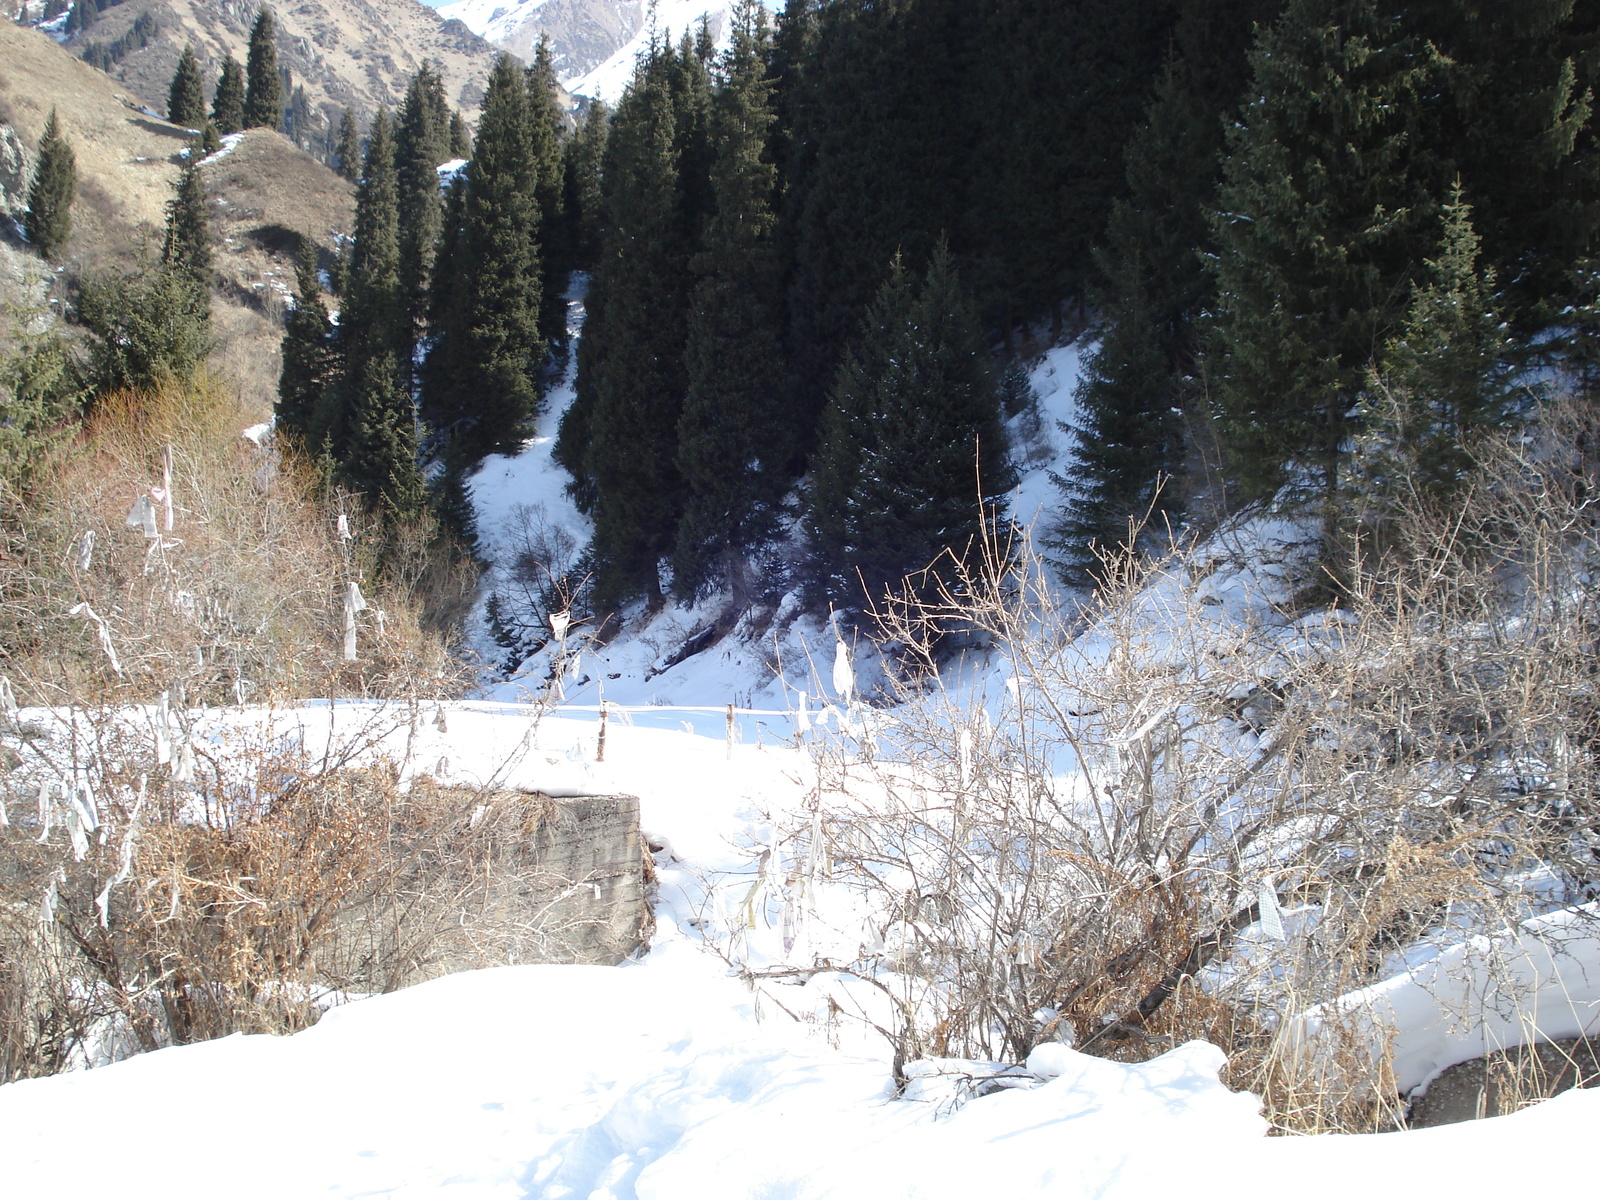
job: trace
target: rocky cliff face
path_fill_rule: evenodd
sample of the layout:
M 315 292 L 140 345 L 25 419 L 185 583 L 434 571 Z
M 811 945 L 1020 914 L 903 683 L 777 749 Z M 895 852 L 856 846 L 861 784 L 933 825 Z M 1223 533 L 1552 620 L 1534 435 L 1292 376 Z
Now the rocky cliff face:
M 455 0 L 439 10 L 442 16 L 458 20 L 496 45 L 529 60 L 541 35 L 550 36 L 557 75 L 572 92 L 615 100 L 631 74 L 634 57 L 648 39 L 651 6 L 643 0 Z M 658 0 L 654 7 L 655 28 L 676 38 L 705 20 L 719 44 L 727 27 L 731 0 Z
M 278 60 L 291 71 L 294 86 L 304 86 L 313 110 L 335 123 L 346 106 L 368 117 L 381 106 L 397 106 L 409 79 L 424 61 L 432 60 L 440 70 L 451 103 L 474 116 L 497 49 L 458 21 L 449 21 L 416 0 L 300 0 L 297 4 L 272 6 L 278 27 Z M 164 113 L 170 82 L 185 43 L 192 44 L 201 61 L 209 99 L 224 56 L 230 53 L 243 63 L 260 0 L 129 0 L 105 10 L 93 26 L 73 36 L 65 46 L 79 56 L 93 43 L 114 43 L 147 13 L 159 29 L 152 43 L 127 54 L 112 66 L 110 76 L 154 110 Z
M 26 196 L 31 172 L 31 157 L 15 129 L 10 124 L 0 124 L 0 218 L 20 221 L 26 208 Z

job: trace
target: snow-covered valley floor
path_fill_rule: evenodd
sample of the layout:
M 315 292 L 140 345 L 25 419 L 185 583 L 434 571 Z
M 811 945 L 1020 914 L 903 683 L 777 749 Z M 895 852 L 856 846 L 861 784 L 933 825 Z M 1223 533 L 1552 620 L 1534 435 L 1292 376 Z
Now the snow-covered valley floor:
M 1193 1042 L 1141 1066 L 1122 1065 L 1049 1044 L 1035 1052 L 1018 1086 L 957 1105 L 936 1072 L 972 1069 L 970 1064 L 930 1064 L 905 1098 L 894 1097 L 887 1048 L 852 1021 L 828 1021 L 828 979 L 772 985 L 758 996 L 728 970 L 728 934 L 743 961 L 783 962 L 776 894 L 760 894 L 751 926 L 737 918 L 752 888 L 763 888 L 756 856 L 776 811 L 799 803 L 810 785 L 811 760 L 798 750 L 725 744 L 681 731 L 613 727 L 605 763 L 595 763 L 592 724 L 546 717 L 532 734 L 527 712 L 493 704 L 446 705 L 448 733 L 423 720 L 413 742 L 413 761 L 452 778 L 639 793 L 644 827 L 661 850 L 657 940 L 643 959 L 617 967 L 517 966 L 463 973 L 332 1010 L 316 1027 L 291 1037 L 241 1036 L 142 1055 L 111 1066 L 0 1087 L 0 1149 L 6 1197 L 251 1197 L 672 1198 L 1277 1195 L 1345 1197 L 1365 1186 L 1399 1194 L 1495 1195 L 1571 1163 L 1565 1152 L 1600 1118 L 1600 1094 L 1576 1091 L 1514 1116 L 1434 1130 L 1371 1137 L 1269 1138 L 1254 1096 L 1230 1093 L 1217 1082 L 1221 1051 Z M 372 706 L 341 705 L 339 726 L 371 725 Z M 306 710 L 307 737 L 327 725 L 326 710 Z

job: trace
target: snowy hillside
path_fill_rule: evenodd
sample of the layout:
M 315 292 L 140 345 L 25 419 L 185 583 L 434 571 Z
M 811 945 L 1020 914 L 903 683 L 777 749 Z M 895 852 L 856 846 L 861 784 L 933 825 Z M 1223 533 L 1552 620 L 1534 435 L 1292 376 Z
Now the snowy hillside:
M 646 45 L 653 29 L 676 39 L 706 21 L 719 45 L 725 44 L 731 3 L 721 0 L 661 0 L 655 6 L 653 27 L 648 6 L 638 0 L 456 0 L 439 8 L 441 17 L 460 20 L 478 35 L 528 60 L 541 34 L 549 34 L 558 78 L 570 92 L 615 102 L 632 74 L 635 57 Z M 767 4 L 775 12 L 781 6 L 773 0 Z
M 720 735 L 725 706 L 787 714 L 805 691 L 812 704 L 826 702 L 837 636 L 821 618 L 802 614 L 798 593 L 786 596 L 759 633 L 746 619 L 700 653 L 683 654 L 723 616 L 727 599 L 715 596 L 690 609 L 671 603 L 648 621 L 636 605 L 622 634 L 602 648 L 585 648 L 560 685 L 565 704 L 595 706 L 600 702 L 642 708 L 631 719 L 663 728 L 693 727 Z M 560 420 L 573 397 L 572 354 L 567 379 L 550 394 L 535 436 L 518 456 L 491 455 L 469 480 L 481 553 L 490 563 L 468 633 L 476 652 L 486 663 L 504 663 L 507 654 L 491 638 L 484 601 L 491 592 L 512 598 L 521 590 L 511 574 L 512 563 L 531 546 L 567 545 L 569 559 L 590 539 L 590 526 L 565 493 L 571 477 L 550 459 Z M 1056 422 L 1071 423 L 1082 345 L 1052 349 L 1034 366 L 1030 381 L 1039 398 L 1038 411 L 1016 417 L 1010 425 L 1020 479 L 1013 501 L 1013 514 L 1024 527 L 1046 524 L 1059 501 L 1049 474 L 1061 469 L 1067 449 Z M 517 671 L 487 680 L 482 695 L 499 700 L 524 700 L 548 690 L 554 646 L 522 663 Z M 741 735 L 754 742 L 767 725 L 789 730 L 786 717 L 741 716 Z M 583 307 L 581 288 L 568 317 L 572 333 L 582 334 Z M 871 689 L 871 661 L 861 664 L 863 692 Z M 577 645 L 581 629 L 568 639 Z M 705 711 L 678 711 L 695 705 Z

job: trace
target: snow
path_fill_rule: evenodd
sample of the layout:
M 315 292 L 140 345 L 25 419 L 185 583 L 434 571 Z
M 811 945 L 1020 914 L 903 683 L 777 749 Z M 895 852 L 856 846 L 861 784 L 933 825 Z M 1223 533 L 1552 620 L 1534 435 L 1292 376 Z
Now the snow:
M 1519 928 L 1496 937 L 1478 936 L 1449 948 L 1421 966 L 1313 1009 L 1298 1018 L 1288 1033 L 1312 1055 L 1354 1034 L 1368 1061 L 1377 1062 L 1388 1050 L 1397 1087 L 1403 1093 L 1426 1084 L 1450 1066 L 1534 1040 L 1555 1040 L 1593 1034 L 1600 1027 L 1600 911 L 1592 904 L 1525 920 Z
M 459 19 L 475 33 L 493 42 L 502 42 L 512 37 L 525 23 L 535 20 L 546 0 L 455 0 L 436 9 L 443 19 Z M 614 103 L 632 77 L 636 57 L 647 48 L 652 29 L 647 19 L 638 32 L 601 64 L 585 73 L 562 75 L 559 80 L 572 92 Z M 705 18 L 716 32 L 720 30 L 718 45 L 723 48 L 728 42 L 728 17 L 733 5 L 722 0 L 658 0 L 655 6 L 655 30 L 679 39 L 685 31 L 694 31 Z M 767 0 L 769 10 L 775 13 L 782 7 L 778 0 Z
M 547 683 L 548 651 L 510 678 L 487 677 L 477 699 L 416 707 L 359 700 L 202 711 L 176 736 L 156 707 L 122 709 L 118 717 L 181 762 L 198 748 L 230 774 L 247 779 L 263 745 L 298 747 L 314 759 L 332 745 L 366 747 L 352 762 L 387 759 L 405 780 L 538 790 L 556 797 L 624 792 L 640 796 L 642 830 L 657 852 L 657 931 L 650 950 L 621 967 L 509 966 L 458 974 L 330 1009 L 317 1026 L 291 1037 L 240 1036 L 145 1054 L 104 1067 L 0 1087 L 0 1143 L 8 1196 L 422 1197 L 629 1200 L 1004 1196 L 1135 1198 L 1186 1193 L 1340 1198 L 1370 1180 L 1398 1193 L 1482 1195 L 1527 1186 L 1531 1164 L 1588 1136 L 1600 1114 L 1600 1092 L 1574 1092 L 1505 1118 L 1379 1137 L 1270 1138 L 1256 1098 L 1221 1085 L 1222 1051 L 1195 1041 L 1133 1066 L 1045 1043 L 1021 1067 L 948 1059 L 908 1064 L 906 1092 L 895 1095 L 889 1046 L 861 1019 L 886 1001 L 865 982 L 811 968 L 877 936 L 861 895 L 821 882 L 799 900 L 770 867 L 779 834 L 827 790 L 804 731 L 817 718 L 867 723 L 870 710 L 843 711 L 849 695 L 872 690 L 872 657 L 787 599 L 761 638 L 732 635 L 668 668 L 665 662 L 720 614 L 716 602 L 633 617 L 627 633 L 602 649 L 586 646 L 560 697 Z M 1442 1067 L 1526 1037 L 1529 1024 L 1551 1038 L 1592 1028 L 1600 1002 L 1600 943 L 1582 911 L 1536 917 L 1500 937 L 1472 939 L 1299 1019 L 1297 1032 L 1310 1053 L 1352 1017 L 1373 1052 L 1391 1044 L 1401 1087 L 1424 1083 Z M 468 480 L 491 590 L 514 584 L 509 568 L 535 521 L 581 545 L 589 531 L 550 455 L 572 388 L 568 375 L 519 454 L 492 457 Z M 1337 631 L 1326 616 L 1287 623 L 1264 608 L 1307 548 L 1305 529 L 1270 512 L 1224 530 L 1201 551 L 1207 614 L 1273 630 L 1287 655 Z M 1084 345 L 1052 349 L 1031 372 L 1040 411 L 1012 419 L 1020 454 L 1016 516 L 1030 524 L 1056 502 L 1048 477 L 1069 447 Z M 1305 906 L 1243 932 L 1241 954 L 1263 953 L 1316 918 Z M 1003 696 L 1004 664 L 973 660 L 950 680 L 952 691 Z M 46 758 L 75 742 L 67 736 L 30 741 L 28 753 Z M 60 727 L 80 717 L 27 709 L 15 719 Z M 486 654 L 493 650 L 481 604 L 467 632 Z M 595 707 L 616 706 L 599 760 Z M 583 281 L 571 293 L 571 328 L 582 331 Z M 741 706 L 732 745 L 723 736 L 727 703 Z
M 227 751 L 230 731 L 271 728 L 277 737 L 353 737 L 386 721 L 393 754 L 411 737 L 415 770 L 447 757 L 447 777 L 639 792 L 649 835 L 664 844 L 658 936 L 648 955 L 619 967 L 511 966 L 459 974 L 331 1010 L 316 1027 L 291 1037 L 242 1036 L 145 1054 L 107 1067 L 0 1087 L 0 1136 L 9 1196 L 421 1197 L 646 1200 L 892 1196 L 930 1200 L 973 1196 L 1138 1198 L 1187 1192 L 1346 1198 L 1355 1180 L 1381 1180 L 1386 1191 L 1478 1195 L 1525 1180 L 1535 1153 L 1587 1132 L 1600 1117 L 1600 1093 L 1575 1092 L 1519 1114 L 1461 1127 L 1368 1138 L 1269 1138 L 1255 1098 L 1220 1085 L 1221 1051 L 1195 1041 L 1140 1065 L 1117 1064 L 1058 1045 L 1041 1046 L 1001 1090 L 961 1102 L 943 1078 L 998 1071 L 994 1064 L 914 1063 L 917 1086 L 896 1099 L 884 1046 L 808 1015 L 823 1011 L 828 979 L 749 990 L 698 932 L 697 921 L 728 926 L 734 896 L 747 892 L 770 807 L 799 805 L 806 791 L 806 758 L 794 750 L 739 746 L 730 759 L 720 741 L 670 731 L 616 726 L 605 763 L 593 762 L 593 726 L 490 702 L 444 705 L 448 733 L 396 706 L 351 702 L 287 711 L 211 710 L 197 732 L 213 754 Z M 782 956 L 764 902 L 744 954 Z

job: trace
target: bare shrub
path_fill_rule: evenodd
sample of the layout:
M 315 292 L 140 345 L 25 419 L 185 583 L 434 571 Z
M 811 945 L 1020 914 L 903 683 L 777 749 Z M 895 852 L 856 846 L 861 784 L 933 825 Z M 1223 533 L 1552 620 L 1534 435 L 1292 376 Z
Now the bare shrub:
M 80 446 L 60 458 L 28 495 L 6 495 L 0 517 L 6 542 L 0 565 L 0 640 L 7 652 L 3 667 L 23 702 L 78 703 L 115 697 L 149 699 L 172 688 L 189 703 L 254 702 L 305 695 L 432 696 L 459 688 L 466 674 L 437 635 L 423 630 L 417 595 L 434 585 L 422 550 L 391 556 L 406 570 L 380 573 L 377 558 L 386 541 L 380 527 L 344 496 L 323 493 L 301 463 L 239 437 L 240 419 L 213 383 L 107 396 L 99 402 Z M 173 528 L 129 528 L 129 511 L 162 485 L 170 446 Z M 343 600 L 352 581 L 369 593 L 357 662 L 343 659 Z
M 1140 1059 L 1191 1036 L 1213 1037 L 1233 1053 L 1232 1081 L 1261 1091 L 1281 1128 L 1357 1130 L 1391 1126 L 1402 1106 L 1382 1051 L 1353 1033 L 1340 1051 L 1332 1024 L 1319 1061 L 1284 1053 L 1273 1035 L 1287 1017 L 1404 969 L 1408 953 L 1593 897 L 1596 886 L 1595 540 L 1591 413 L 1571 405 L 1550 408 L 1537 432 L 1472 447 L 1476 469 L 1447 500 L 1400 494 L 1381 547 L 1354 535 L 1336 607 L 1303 612 L 1306 579 L 1291 566 L 1238 570 L 1259 555 L 1260 520 L 1220 537 L 1160 559 L 1108 556 L 1098 596 L 1065 608 L 1037 562 L 991 545 L 984 568 L 877 614 L 901 670 L 889 709 L 857 712 L 845 736 L 819 740 L 815 815 L 784 832 L 790 904 L 822 882 L 856 889 L 879 915 L 879 945 L 816 965 L 866 978 L 895 997 L 892 1037 L 901 1062 L 930 1054 L 1019 1061 L 1037 1042 L 1066 1037 L 1093 1053 Z M 929 669 L 956 629 L 1007 681 L 1002 695 L 952 694 Z
M 303 749 L 294 727 L 239 726 L 227 744 L 190 756 L 194 742 L 162 764 L 161 738 L 149 726 L 164 715 L 130 710 L 23 711 L 0 735 L 17 767 L 0 786 L 8 817 L 0 826 L 0 1007 L 7 1018 L 0 1044 L 0 1081 L 114 1060 L 129 1053 L 241 1032 L 290 1033 L 314 1023 L 327 1005 L 354 995 L 387 991 L 452 971 L 515 962 L 618 962 L 645 937 L 643 896 L 604 896 L 638 877 L 639 846 L 632 842 L 632 863 L 596 862 L 564 874 L 564 857 L 545 854 L 572 815 L 542 795 L 400 784 L 398 764 L 374 753 L 421 717 L 415 706 L 393 704 L 315 755 Z

